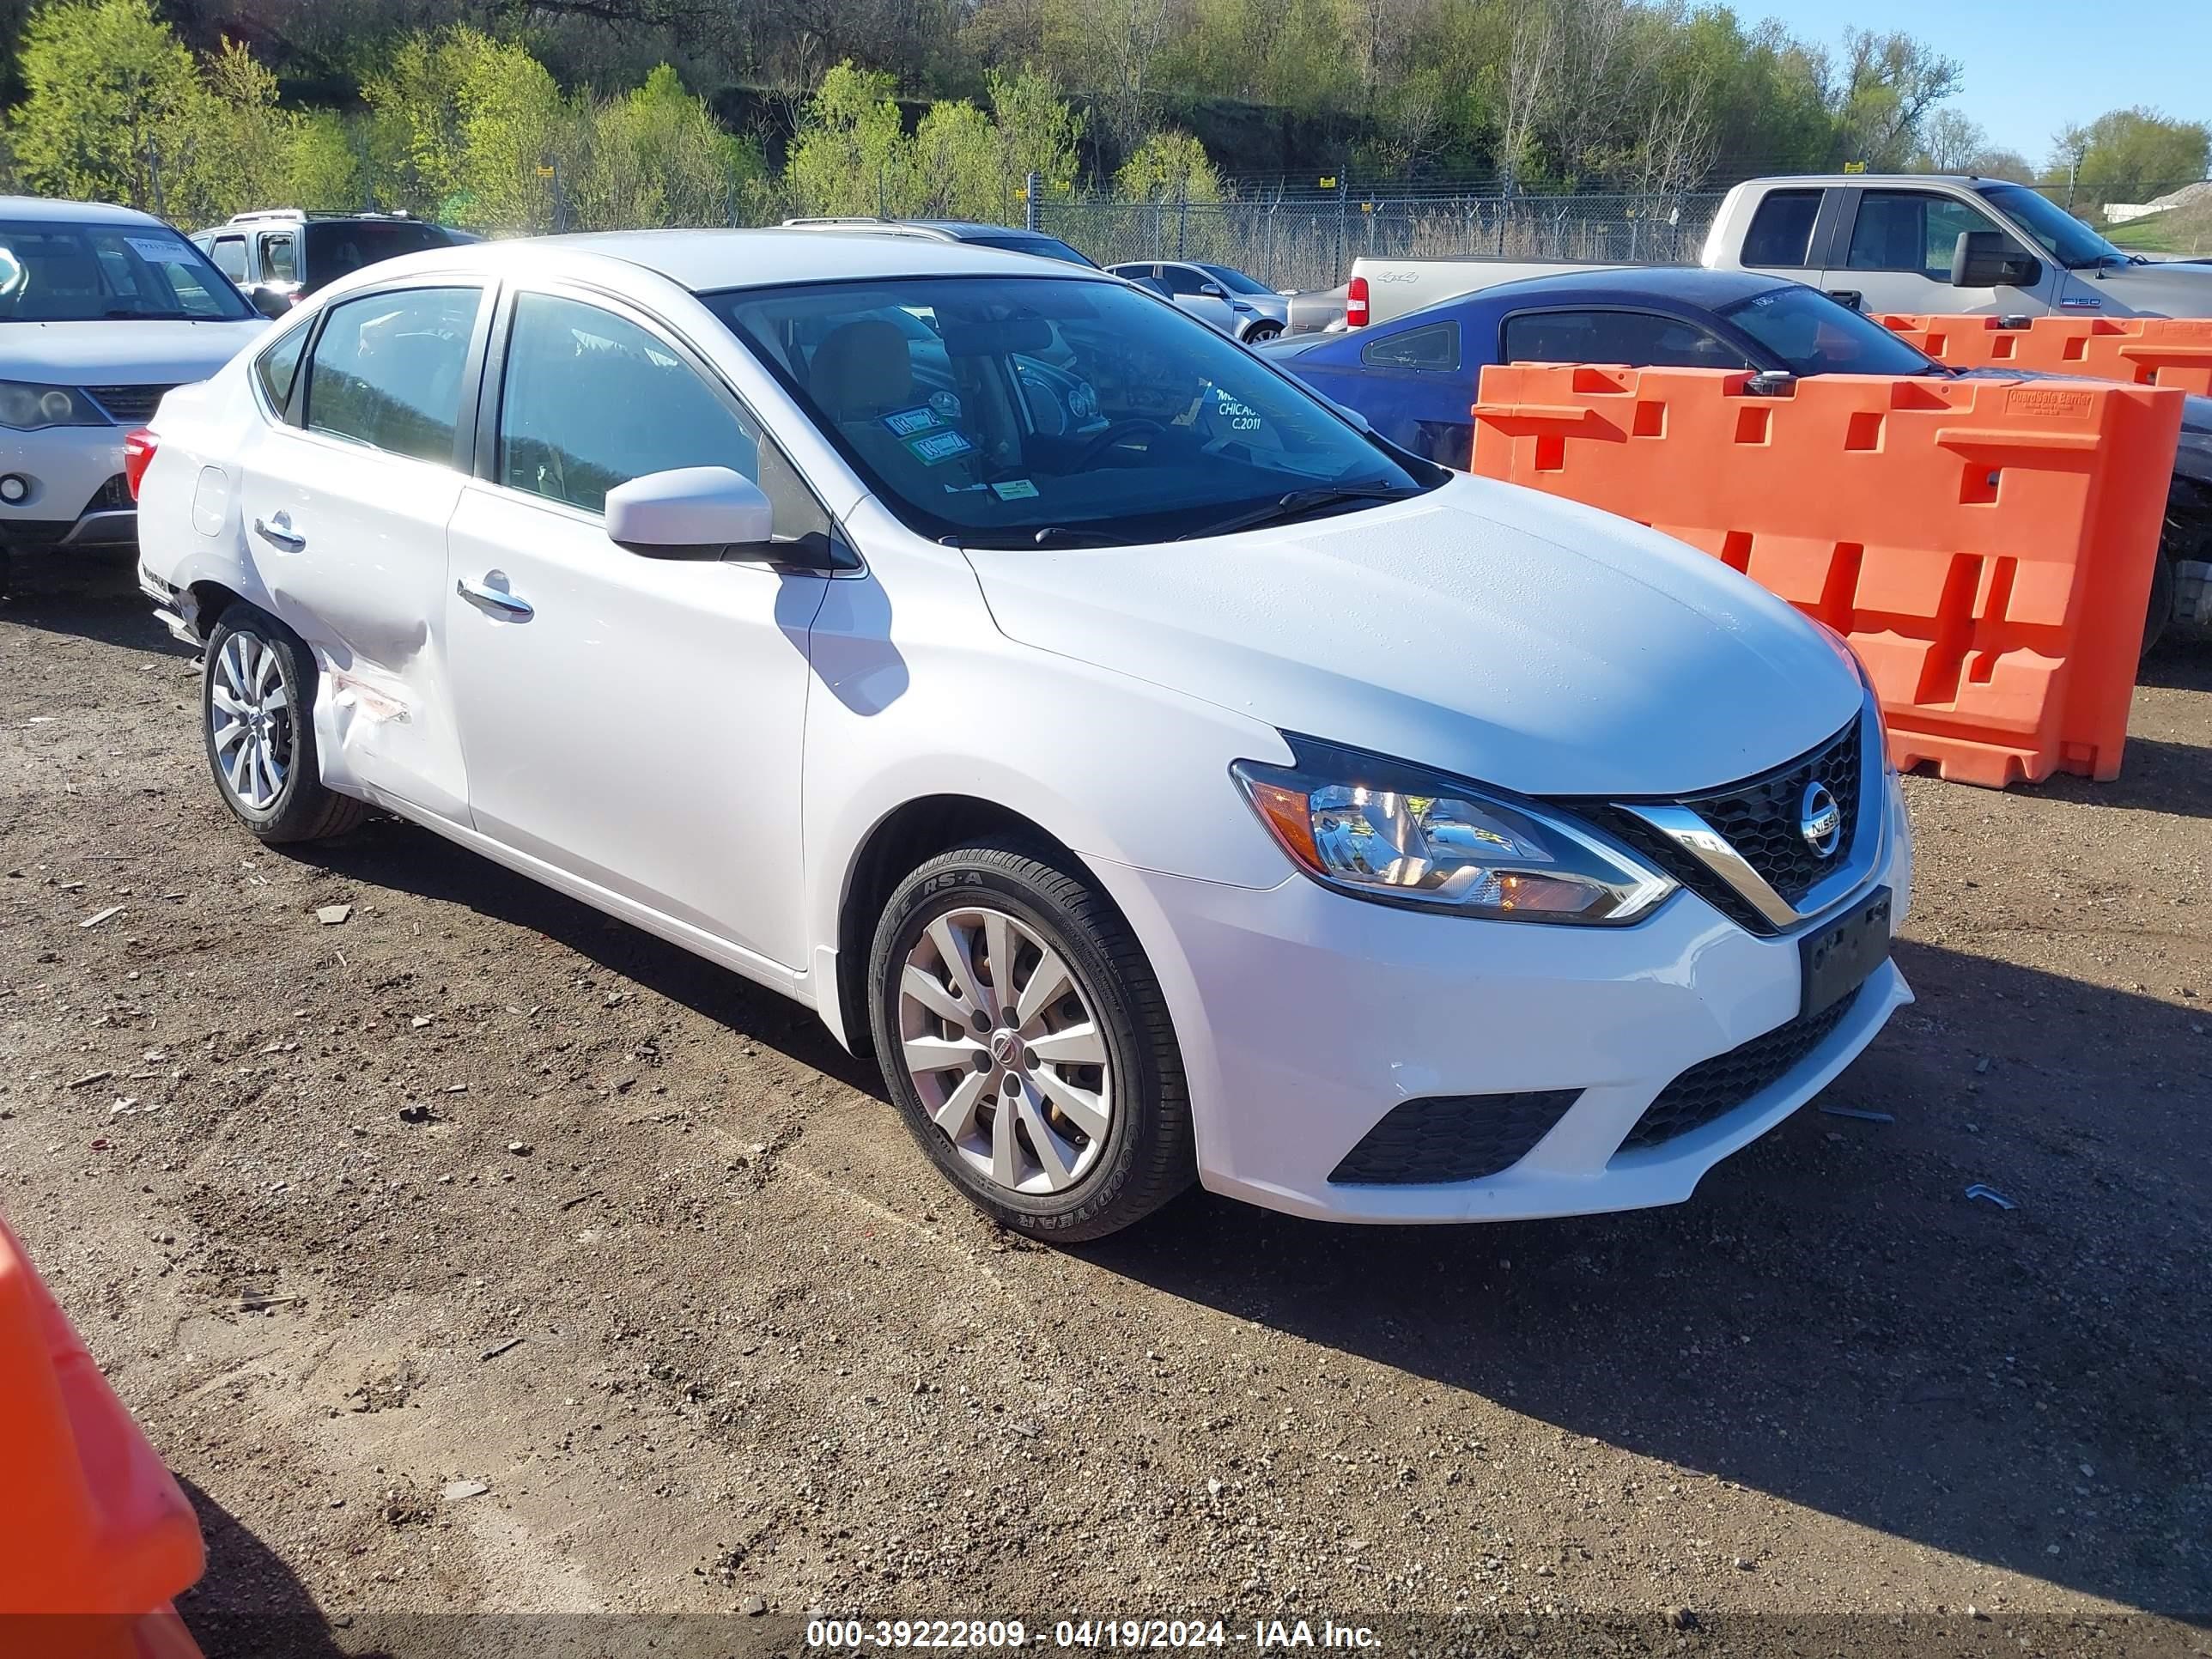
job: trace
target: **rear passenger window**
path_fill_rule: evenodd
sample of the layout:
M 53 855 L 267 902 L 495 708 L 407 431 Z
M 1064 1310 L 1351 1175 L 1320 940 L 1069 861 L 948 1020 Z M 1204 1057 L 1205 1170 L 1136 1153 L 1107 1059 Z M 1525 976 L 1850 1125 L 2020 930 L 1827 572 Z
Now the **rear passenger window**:
M 281 413 L 288 409 L 305 344 L 312 330 L 304 326 L 293 328 L 285 337 L 261 354 L 255 365 L 256 374 L 271 405 Z
M 309 429 L 352 440 L 397 454 L 451 464 L 470 340 L 481 299 L 475 287 L 394 290 L 343 302 L 330 308 L 308 368 L 306 422 Z
M 1413 369 L 1450 371 L 1461 368 L 1460 325 L 1454 319 L 1422 325 L 1374 339 L 1362 349 L 1361 360 L 1364 366 Z
M 1740 263 L 1747 267 L 1802 267 L 1810 264 L 1810 245 L 1822 194 L 1819 190 L 1784 190 L 1769 191 L 1756 210 L 1742 248 Z
M 1638 367 L 1677 367 L 1739 369 L 1748 367 L 1742 355 L 1698 325 L 1656 313 L 1626 311 L 1589 310 L 1521 313 L 1507 319 L 1503 336 L 1507 362 L 1610 363 Z

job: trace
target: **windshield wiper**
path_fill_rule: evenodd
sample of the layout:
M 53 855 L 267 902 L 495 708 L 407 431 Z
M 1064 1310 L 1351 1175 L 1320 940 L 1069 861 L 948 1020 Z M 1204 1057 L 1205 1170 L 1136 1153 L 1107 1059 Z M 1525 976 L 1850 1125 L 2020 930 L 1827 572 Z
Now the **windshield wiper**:
M 1177 538 L 1183 540 L 1212 537 L 1271 523 L 1286 521 L 1337 504 L 1364 500 L 1389 501 L 1403 499 L 1421 492 L 1385 485 L 1336 485 L 1293 490 L 1261 506 Z

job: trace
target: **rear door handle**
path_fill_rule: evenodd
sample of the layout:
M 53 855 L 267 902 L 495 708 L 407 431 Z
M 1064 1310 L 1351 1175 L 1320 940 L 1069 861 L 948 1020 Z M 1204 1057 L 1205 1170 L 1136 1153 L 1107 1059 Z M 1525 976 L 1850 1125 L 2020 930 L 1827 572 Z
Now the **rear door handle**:
M 534 614 L 534 607 L 525 600 L 502 589 L 470 582 L 464 578 L 456 581 L 456 593 L 489 613 L 519 621 L 529 620 Z
M 253 520 L 252 528 L 255 533 L 281 550 L 288 552 L 300 552 L 307 546 L 306 537 L 292 532 L 288 514 L 280 512 L 274 515 L 273 522 L 266 523 L 258 517 Z

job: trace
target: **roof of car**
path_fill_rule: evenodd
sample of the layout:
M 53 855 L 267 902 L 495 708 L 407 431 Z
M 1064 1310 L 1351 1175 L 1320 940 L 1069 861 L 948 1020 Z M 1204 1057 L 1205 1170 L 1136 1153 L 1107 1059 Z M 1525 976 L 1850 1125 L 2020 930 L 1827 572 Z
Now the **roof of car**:
M 1705 310 L 1715 310 L 1791 283 L 1791 279 L 1753 271 L 1707 270 L 1698 266 L 1601 268 L 1516 280 L 1443 300 L 1377 326 L 1394 330 L 1437 314 L 1475 305 L 1494 313 L 1539 302 L 1632 306 L 1669 301 Z
M 43 219 L 54 222 L 125 223 L 137 225 L 161 225 L 163 222 L 139 210 L 115 204 L 22 196 L 0 196 L 0 217 Z
M 915 237 L 861 236 L 792 228 L 759 230 L 678 229 L 594 233 L 470 244 L 410 255 L 369 268 L 386 276 L 489 264 L 538 264 L 548 253 L 570 253 L 618 261 L 650 270 L 695 292 L 848 279 L 975 275 L 1046 276 L 1085 280 L 1085 267 L 969 244 Z

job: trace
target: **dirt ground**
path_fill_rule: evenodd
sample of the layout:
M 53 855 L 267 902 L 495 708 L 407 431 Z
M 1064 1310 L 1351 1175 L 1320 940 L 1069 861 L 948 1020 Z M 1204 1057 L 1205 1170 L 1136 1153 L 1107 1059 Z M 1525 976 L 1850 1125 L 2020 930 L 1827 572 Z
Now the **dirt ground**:
M 1717 1632 L 1832 1620 L 1823 1651 L 1919 1620 L 1984 1639 L 1973 1651 L 2114 1650 L 2112 1631 L 2182 1654 L 2212 1644 L 2212 656 L 2172 652 L 2147 669 L 2122 780 L 1994 793 L 1911 780 L 1920 878 L 1898 955 L 1919 996 L 1822 1102 L 1894 1115 L 1885 1123 L 1808 1109 L 1712 1173 L 1686 1206 L 1586 1221 L 1445 1230 L 1335 1230 L 1193 1193 L 1137 1233 L 1068 1255 L 1000 1237 L 939 1184 L 869 1075 L 797 1007 L 394 820 L 289 855 L 260 848 L 222 811 L 195 733 L 195 673 L 113 562 L 26 564 L 0 641 L 0 1206 L 203 1515 L 211 1565 L 181 1607 L 209 1655 L 380 1652 L 409 1613 L 715 1613 L 732 1651 L 744 1616 L 1304 1615 L 1605 1613 L 1668 1651 Z

